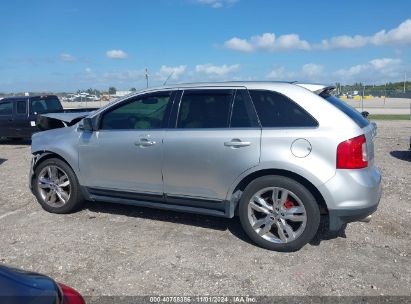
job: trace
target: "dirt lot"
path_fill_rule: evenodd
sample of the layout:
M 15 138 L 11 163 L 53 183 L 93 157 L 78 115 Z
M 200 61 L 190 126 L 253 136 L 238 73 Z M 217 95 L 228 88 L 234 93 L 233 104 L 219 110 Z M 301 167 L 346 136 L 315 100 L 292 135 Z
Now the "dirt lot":
M 411 220 L 411 152 L 407 152 L 411 126 L 409 121 L 377 121 L 379 127 L 376 142 L 376 161 L 382 170 L 384 191 L 380 206 L 370 223 L 353 223 L 346 228 L 346 236 L 323 241 L 318 245 L 308 245 L 299 252 L 288 254 L 267 251 L 251 244 L 236 219 L 225 219 L 100 203 L 88 203 L 82 211 L 69 215 L 53 215 L 42 210 L 28 189 L 27 180 L 30 158 L 30 145 L 0 141 L 0 263 L 44 273 L 77 289 L 85 295 L 290 295 L 402 295 L 411 296 Z

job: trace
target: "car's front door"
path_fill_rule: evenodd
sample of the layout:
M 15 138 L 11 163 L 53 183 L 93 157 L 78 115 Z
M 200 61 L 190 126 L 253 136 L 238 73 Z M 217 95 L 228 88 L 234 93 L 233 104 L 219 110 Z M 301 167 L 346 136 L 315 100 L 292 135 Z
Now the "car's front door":
M 14 116 L 15 136 L 17 137 L 26 138 L 30 138 L 32 133 L 31 130 L 33 128 L 32 125 L 36 123 L 34 122 L 30 122 L 29 120 L 28 109 L 28 104 L 27 99 L 23 99 L 19 100 L 14 101 Z
M 245 89 L 227 88 L 229 89 L 184 90 L 179 104 L 175 102 L 178 107 L 176 117 L 176 125 L 174 129 L 167 130 L 164 140 L 165 155 L 163 168 L 164 190 L 168 200 L 178 203 L 182 198 L 200 200 L 223 201 L 226 197 L 228 188 L 242 172 L 258 164 L 260 155 L 260 140 L 261 132 L 254 108 Z
M 129 99 L 104 111 L 99 117 L 98 130 L 91 133 L 84 131 L 80 137 L 79 146 L 79 165 L 83 184 L 91 191 L 110 191 L 110 195 L 115 196 L 125 192 L 132 192 L 136 199 L 139 195 L 148 196 L 163 195 L 162 167 L 163 159 L 163 143 L 164 129 L 168 121 L 169 112 L 174 92 L 166 91 L 137 96 Z

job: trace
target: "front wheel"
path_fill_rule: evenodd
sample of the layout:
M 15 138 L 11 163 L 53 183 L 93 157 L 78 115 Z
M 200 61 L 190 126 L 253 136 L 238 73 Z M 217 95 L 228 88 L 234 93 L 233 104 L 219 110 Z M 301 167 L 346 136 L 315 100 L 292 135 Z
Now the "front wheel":
M 244 191 L 240 201 L 239 212 L 240 220 L 243 228 L 247 234 L 255 243 L 264 248 L 277 251 L 290 252 L 298 250 L 310 241 L 316 235 L 320 221 L 320 214 L 318 204 L 309 190 L 295 180 L 286 177 L 273 175 L 258 178 L 249 184 Z
M 39 164 L 35 170 L 35 176 L 33 180 L 33 188 L 35 196 L 42 207 L 47 211 L 53 213 L 70 213 L 80 208 L 84 202 L 80 192 L 80 188 L 75 174 L 68 164 L 57 158 L 50 158 Z

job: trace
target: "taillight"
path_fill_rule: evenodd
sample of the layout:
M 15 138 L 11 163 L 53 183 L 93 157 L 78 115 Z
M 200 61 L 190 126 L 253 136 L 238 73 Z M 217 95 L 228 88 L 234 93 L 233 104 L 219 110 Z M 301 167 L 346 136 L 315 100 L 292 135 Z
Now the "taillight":
M 61 283 L 58 283 L 62 293 L 63 302 L 61 303 L 66 304 L 85 304 L 84 298 L 80 295 L 81 294 L 72 288 Z
M 337 169 L 358 169 L 368 167 L 366 139 L 364 135 L 363 135 L 347 140 L 339 144 L 337 148 Z

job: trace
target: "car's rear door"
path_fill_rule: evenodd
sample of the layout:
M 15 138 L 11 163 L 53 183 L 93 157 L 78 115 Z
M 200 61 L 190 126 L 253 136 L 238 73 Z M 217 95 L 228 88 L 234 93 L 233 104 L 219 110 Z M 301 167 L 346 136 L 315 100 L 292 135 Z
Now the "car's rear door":
M 126 198 L 137 199 L 161 198 L 163 194 L 163 182 L 161 169 L 163 162 L 163 138 L 174 94 L 171 90 L 153 93 L 132 97 L 117 105 L 112 106 L 99 115 L 98 130 L 92 133 L 85 132 L 80 136 L 79 147 L 79 164 L 83 185 L 87 187 L 90 193 L 97 195 L 121 196 Z
M 245 90 L 241 88 L 217 88 L 213 89 L 185 89 L 180 92 L 180 102 L 175 102 L 172 117 L 175 123 L 173 128 L 167 130 L 164 140 L 164 164 L 163 168 L 164 190 L 168 202 L 178 204 L 184 204 L 189 201 L 196 202 L 201 206 L 201 201 L 223 201 L 226 197 L 228 188 L 241 173 L 259 163 L 261 130 L 258 123 L 255 112 Z
M 1 101 L 0 99 L 0 137 L 13 137 L 14 133 L 13 128 L 13 102 L 9 100 L 10 101 L 6 100 Z

